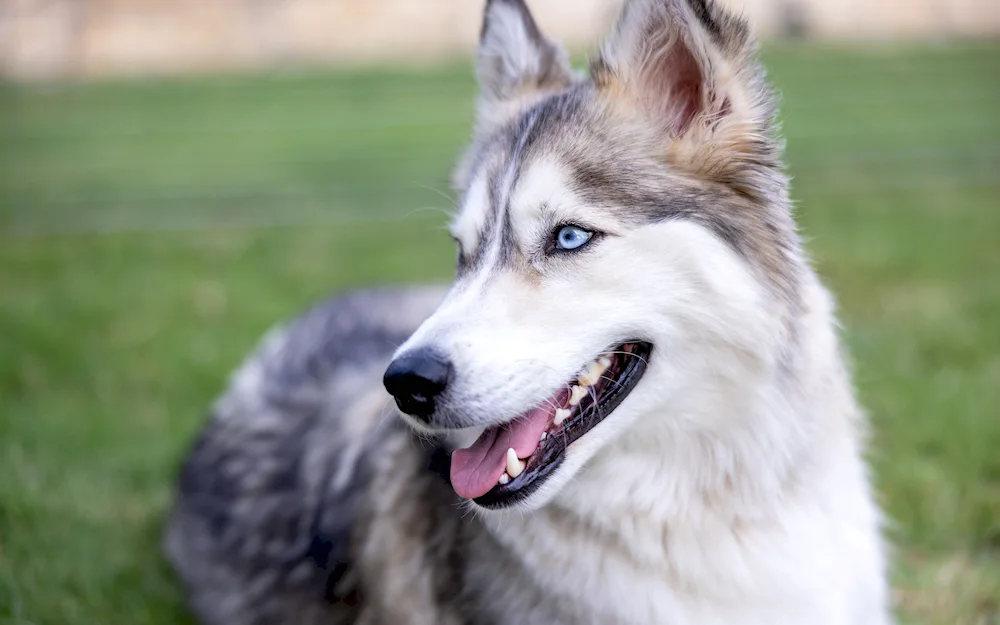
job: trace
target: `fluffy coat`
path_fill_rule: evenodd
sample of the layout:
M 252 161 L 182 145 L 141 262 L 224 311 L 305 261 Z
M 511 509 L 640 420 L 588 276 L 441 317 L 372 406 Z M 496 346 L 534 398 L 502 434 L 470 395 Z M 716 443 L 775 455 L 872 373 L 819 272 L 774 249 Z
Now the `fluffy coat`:
M 453 288 L 368 291 L 329 301 L 273 332 L 235 375 L 184 466 L 165 540 L 167 556 L 186 583 L 195 612 L 209 625 L 456 623 L 534 623 L 883 625 L 890 622 L 881 523 L 863 460 L 865 421 L 855 401 L 836 330 L 833 300 L 812 271 L 794 228 L 771 95 L 746 24 L 708 0 L 630 0 L 589 74 L 574 75 L 564 51 L 542 34 L 521 0 L 488 1 L 477 70 L 482 89 L 474 138 L 454 177 L 462 201 L 451 228 L 461 256 Z M 450 452 L 544 400 L 605 347 L 633 337 L 655 345 L 644 376 L 616 410 L 566 450 L 562 463 L 538 490 L 516 505 L 490 510 L 457 498 L 446 479 Z M 448 354 L 457 373 L 437 411 L 428 420 L 400 419 L 379 381 L 392 356 L 427 346 Z M 569 222 L 600 234 L 580 254 L 554 254 L 546 245 L 553 229 Z

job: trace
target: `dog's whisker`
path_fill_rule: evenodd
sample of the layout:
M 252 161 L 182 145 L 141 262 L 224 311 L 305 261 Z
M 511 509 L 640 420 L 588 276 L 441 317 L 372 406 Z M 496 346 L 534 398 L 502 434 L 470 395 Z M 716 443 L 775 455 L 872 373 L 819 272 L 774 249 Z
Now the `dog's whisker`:
M 420 184 L 419 187 L 425 190 L 429 191 L 438 195 L 447 201 L 451 206 L 453 210 L 457 210 L 458 207 L 456 203 L 455 198 L 451 195 L 436 188 L 424 184 Z
M 633 352 L 622 351 L 618 350 L 602 352 L 602 355 L 606 355 L 610 356 L 615 355 L 620 355 L 627 356 L 633 358 L 638 358 L 642 362 L 647 365 L 648 365 L 646 358 L 640 355 Z

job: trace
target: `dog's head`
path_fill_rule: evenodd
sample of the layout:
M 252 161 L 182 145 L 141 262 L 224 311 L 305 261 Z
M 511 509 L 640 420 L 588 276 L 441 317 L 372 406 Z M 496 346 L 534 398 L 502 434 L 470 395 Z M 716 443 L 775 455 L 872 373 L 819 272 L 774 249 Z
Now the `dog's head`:
M 773 106 L 745 24 L 708 0 L 629 0 L 602 52 L 585 76 L 574 75 L 565 52 L 541 33 L 522 0 L 491 0 L 487 5 L 478 62 L 481 91 L 475 140 L 455 175 L 462 199 L 451 229 L 459 248 L 458 277 L 446 301 L 398 351 L 385 376 L 386 386 L 417 429 L 456 432 L 470 446 L 453 452 L 451 478 L 457 493 L 489 509 L 517 504 L 531 509 L 551 500 L 585 464 L 621 437 L 687 419 L 689 428 L 721 427 L 698 421 L 693 405 L 780 369 L 789 311 L 795 305 L 797 242 L 788 209 L 778 143 L 773 135 Z

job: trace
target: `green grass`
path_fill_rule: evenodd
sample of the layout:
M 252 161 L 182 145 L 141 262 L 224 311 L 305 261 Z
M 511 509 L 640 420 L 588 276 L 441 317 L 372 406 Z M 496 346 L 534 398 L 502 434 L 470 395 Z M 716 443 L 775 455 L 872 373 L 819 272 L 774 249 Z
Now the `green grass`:
M 0 623 L 124 625 L 186 623 L 181 595 L 158 555 L 158 534 L 177 463 L 227 374 L 268 326 L 330 293 L 359 284 L 447 279 L 454 255 L 442 228 L 448 168 L 469 128 L 473 88 L 466 67 L 417 74 L 387 71 L 37 87 L 0 86 Z M 1000 77 L 1000 43 L 856 49 L 783 44 L 766 51 L 772 76 L 784 95 L 784 120 L 800 221 L 820 271 L 838 295 L 861 398 L 873 417 L 872 460 L 882 503 L 891 515 L 898 605 L 906 623 L 996 623 L 1000 585 Z

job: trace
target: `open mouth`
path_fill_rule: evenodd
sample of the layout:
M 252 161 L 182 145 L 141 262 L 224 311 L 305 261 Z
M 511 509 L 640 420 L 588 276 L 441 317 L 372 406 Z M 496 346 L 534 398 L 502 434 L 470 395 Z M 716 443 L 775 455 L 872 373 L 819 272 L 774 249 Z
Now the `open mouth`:
M 637 341 L 622 344 L 603 353 L 589 363 L 580 375 L 542 404 L 506 424 L 489 428 L 468 448 L 456 450 L 452 455 L 450 472 L 452 485 L 457 494 L 487 508 L 500 508 L 526 498 L 540 486 L 563 461 L 567 448 L 612 413 L 637 384 L 645 371 L 652 344 Z

